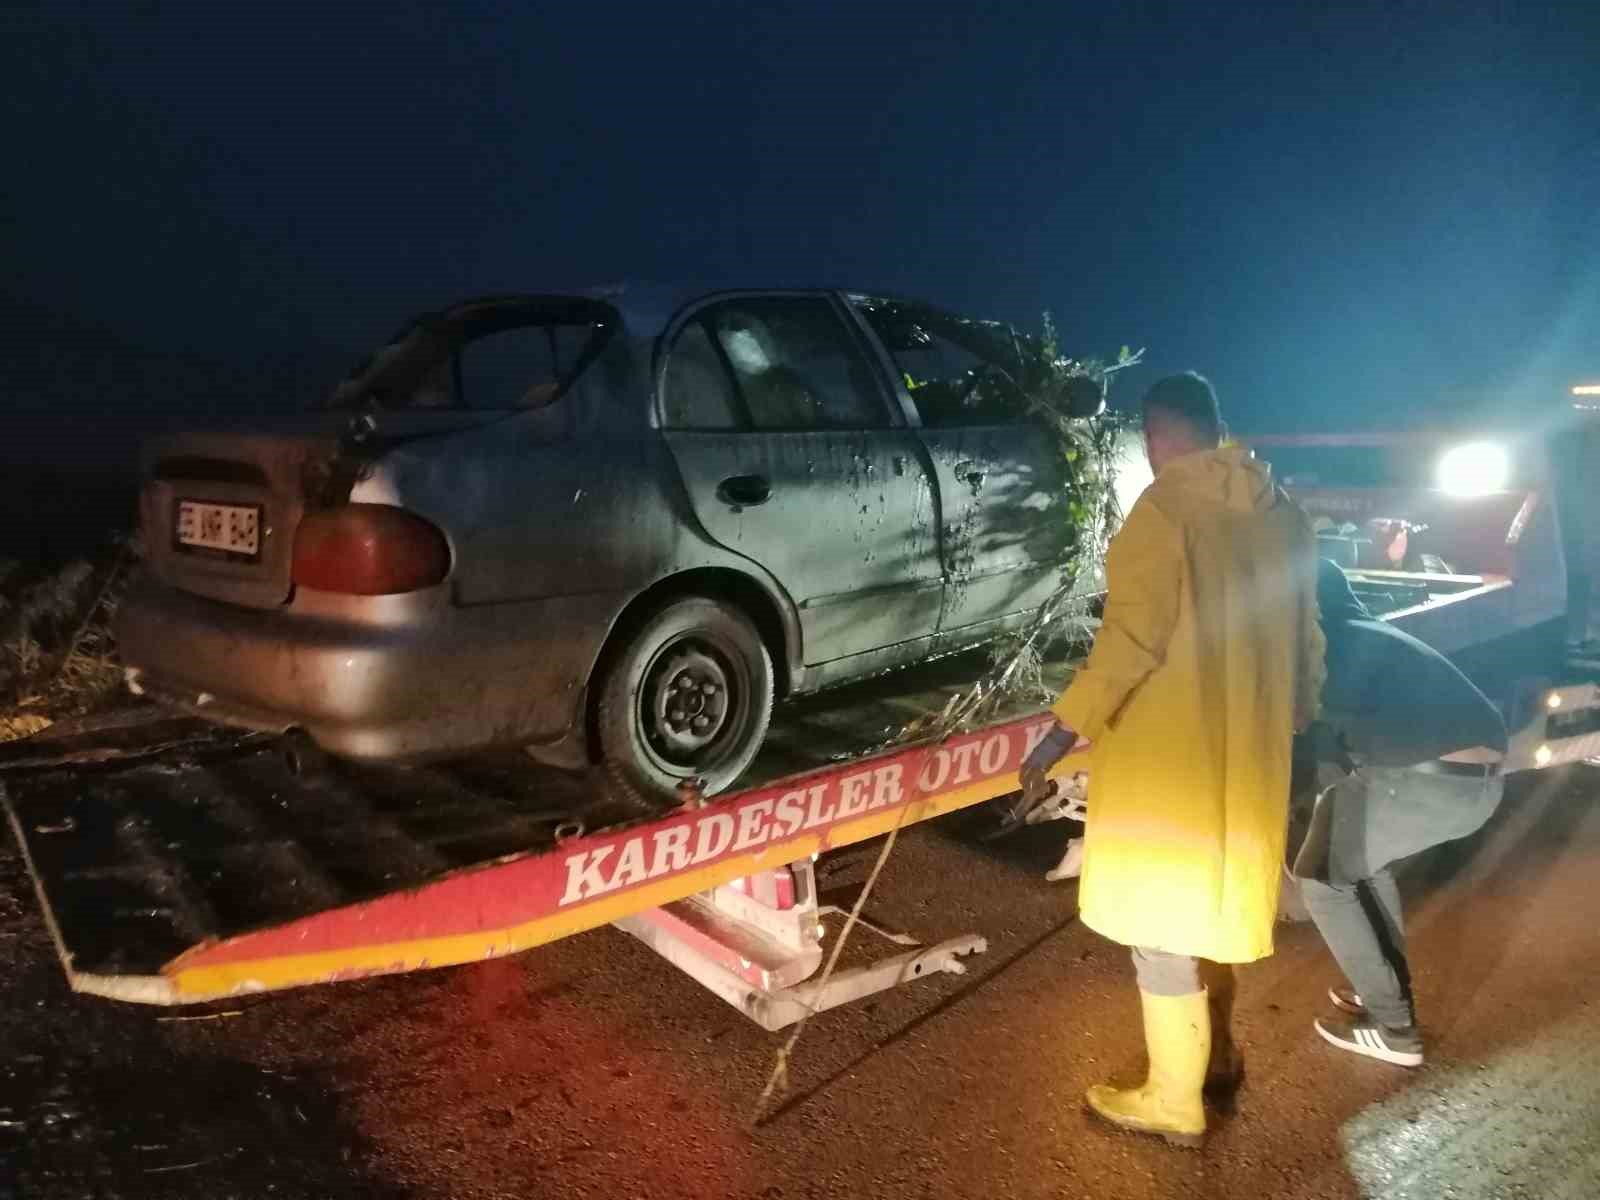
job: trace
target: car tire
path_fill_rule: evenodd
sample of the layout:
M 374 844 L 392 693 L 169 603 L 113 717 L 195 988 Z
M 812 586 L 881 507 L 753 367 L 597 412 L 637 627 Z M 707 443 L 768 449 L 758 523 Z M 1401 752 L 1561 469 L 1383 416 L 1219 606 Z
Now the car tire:
M 601 758 L 622 772 L 641 792 L 663 798 L 672 796 L 684 778 L 702 779 L 706 795 L 727 789 L 756 757 L 768 728 L 775 688 L 772 660 L 756 627 L 743 612 L 730 604 L 705 597 L 688 597 L 665 604 L 625 633 L 597 688 L 596 730 Z

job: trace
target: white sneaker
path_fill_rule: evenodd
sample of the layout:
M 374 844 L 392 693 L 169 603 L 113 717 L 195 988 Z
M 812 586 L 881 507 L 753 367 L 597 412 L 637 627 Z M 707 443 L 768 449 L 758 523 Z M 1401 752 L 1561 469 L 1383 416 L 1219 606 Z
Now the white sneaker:
M 1047 881 L 1055 882 L 1078 878 L 1081 874 L 1084 855 L 1083 838 L 1074 838 L 1069 840 L 1065 853 L 1057 865 L 1046 873 Z

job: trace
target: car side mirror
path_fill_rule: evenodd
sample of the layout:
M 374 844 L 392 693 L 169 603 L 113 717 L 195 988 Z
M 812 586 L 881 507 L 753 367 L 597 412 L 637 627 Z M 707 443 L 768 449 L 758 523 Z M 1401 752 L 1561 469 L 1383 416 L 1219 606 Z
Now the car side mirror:
M 1086 375 L 1071 375 L 1061 382 L 1057 393 L 1059 406 L 1071 418 L 1088 418 L 1100 415 L 1105 410 L 1105 398 L 1102 386 Z

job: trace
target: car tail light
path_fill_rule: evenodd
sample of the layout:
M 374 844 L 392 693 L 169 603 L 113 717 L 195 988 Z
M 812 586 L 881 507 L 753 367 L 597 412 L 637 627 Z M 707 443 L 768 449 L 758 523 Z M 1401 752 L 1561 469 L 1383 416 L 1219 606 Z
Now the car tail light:
M 450 568 L 450 554 L 444 535 L 429 522 L 413 514 L 388 505 L 354 503 L 304 516 L 295 534 L 291 576 L 296 585 L 328 592 L 357 595 L 384 595 L 413 591 L 443 582 Z

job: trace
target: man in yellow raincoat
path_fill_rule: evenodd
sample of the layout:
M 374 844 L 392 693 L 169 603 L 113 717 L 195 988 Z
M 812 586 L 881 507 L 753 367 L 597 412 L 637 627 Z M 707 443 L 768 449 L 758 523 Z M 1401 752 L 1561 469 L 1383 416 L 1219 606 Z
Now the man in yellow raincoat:
M 1104 618 L 1090 656 L 1055 706 L 1060 725 L 1023 767 L 1025 802 L 1046 793 L 1045 775 L 1079 734 L 1094 743 L 1079 911 L 1087 926 L 1134 950 L 1150 1064 L 1147 1081 L 1136 1089 L 1091 1088 L 1086 1099 L 1093 1112 L 1121 1126 L 1162 1135 L 1179 1144 L 1198 1145 L 1206 1127 L 1201 1095 L 1209 1074 L 1238 1073 L 1225 1021 L 1232 967 L 1270 955 L 1284 858 L 1293 733 L 1314 717 L 1324 669 L 1315 597 L 1316 543 L 1308 521 L 1245 448 L 1221 445 L 1223 429 L 1214 392 L 1204 377 L 1191 373 L 1160 380 L 1143 399 L 1144 432 L 1155 480 L 1138 500 L 1109 548 Z

